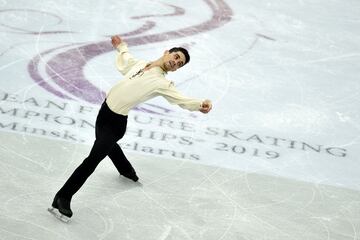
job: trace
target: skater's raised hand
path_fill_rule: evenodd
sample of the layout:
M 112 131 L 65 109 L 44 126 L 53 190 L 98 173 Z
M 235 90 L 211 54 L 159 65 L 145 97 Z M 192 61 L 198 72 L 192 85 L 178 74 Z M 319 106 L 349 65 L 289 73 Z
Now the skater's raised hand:
M 212 102 L 209 100 L 207 99 L 203 101 L 200 109 L 198 110 L 201 112 L 205 114 L 209 112 L 212 108 Z
M 114 48 L 117 48 L 118 46 L 122 41 L 123 40 L 119 37 L 121 36 L 116 35 L 111 37 L 111 42 Z

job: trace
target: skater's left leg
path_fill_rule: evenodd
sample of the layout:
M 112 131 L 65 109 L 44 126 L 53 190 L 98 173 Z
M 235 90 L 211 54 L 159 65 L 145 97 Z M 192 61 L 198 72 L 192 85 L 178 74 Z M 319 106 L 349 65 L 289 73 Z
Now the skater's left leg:
M 118 141 L 125 134 L 127 122 L 127 117 L 120 115 L 116 114 L 110 110 L 105 101 L 101 109 L 95 125 L 95 135 L 97 139 L 102 137 L 104 132 L 104 128 L 109 128 L 115 134 L 119 135 Z M 120 174 L 129 178 L 134 181 L 138 181 L 135 171 L 123 152 L 119 145 L 115 141 L 112 145 L 108 153 L 109 158 L 110 158 Z
M 120 174 L 126 177 L 131 179 L 136 182 L 137 180 L 138 182 L 138 178 L 134 169 L 131 164 L 126 157 L 121 148 L 118 144 L 114 144 L 111 150 L 108 155 L 117 169 Z

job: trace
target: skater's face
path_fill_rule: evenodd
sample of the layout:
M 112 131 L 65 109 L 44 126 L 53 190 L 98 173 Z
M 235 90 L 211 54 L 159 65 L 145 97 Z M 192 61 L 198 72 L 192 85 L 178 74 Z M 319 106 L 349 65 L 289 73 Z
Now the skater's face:
M 164 67 L 166 71 L 175 71 L 180 68 L 185 64 L 186 60 L 185 55 L 180 51 L 173 52 L 165 51 L 163 58 L 164 62 Z

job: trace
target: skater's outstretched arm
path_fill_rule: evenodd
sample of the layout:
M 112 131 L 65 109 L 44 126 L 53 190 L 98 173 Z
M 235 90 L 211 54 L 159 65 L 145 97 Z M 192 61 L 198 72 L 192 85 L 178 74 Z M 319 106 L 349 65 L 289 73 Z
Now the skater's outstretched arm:
M 180 106 L 182 108 L 192 111 L 199 111 L 203 113 L 208 113 L 212 108 L 212 104 L 210 100 L 203 100 L 192 98 L 185 96 L 178 91 L 175 87 L 173 83 L 171 82 L 170 84 L 158 90 L 158 94 L 162 96 L 169 102 L 172 104 L 176 104 Z
M 118 52 L 116 59 L 116 65 L 119 71 L 124 75 L 126 75 L 129 71 L 139 60 L 134 58 L 128 51 L 128 48 L 126 42 L 124 42 L 121 38 L 121 37 L 116 35 L 111 37 L 111 42 L 114 48 L 116 48 Z

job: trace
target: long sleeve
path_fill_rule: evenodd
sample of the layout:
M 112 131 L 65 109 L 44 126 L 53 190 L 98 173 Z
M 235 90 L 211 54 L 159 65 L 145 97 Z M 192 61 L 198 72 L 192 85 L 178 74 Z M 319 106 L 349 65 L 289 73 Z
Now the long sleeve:
M 117 52 L 118 52 L 116 59 L 116 65 L 118 70 L 124 75 L 126 75 L 129 71 L 139 60 L 135 59 L 128 51 L 128 48 L 126 43 L 125 42 L 121 42 L 117 48 Z
M 169 103 L 178 105 L 182 108 L 186 109 L 190 111 L 197 111 L 201 108 L 202 100 L 198 99 L 190 98 L 183 95 L 176 89 L 172 81 L 166 86 L 157 90 L 157 93 L 165 98 Z

